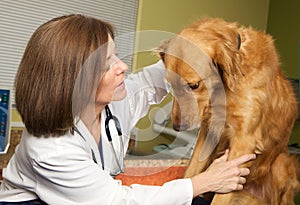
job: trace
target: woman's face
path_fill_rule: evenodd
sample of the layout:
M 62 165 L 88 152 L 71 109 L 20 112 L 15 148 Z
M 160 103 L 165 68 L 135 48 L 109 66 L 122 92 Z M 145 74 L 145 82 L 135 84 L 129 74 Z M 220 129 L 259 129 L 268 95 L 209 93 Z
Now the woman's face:
M 109 70 L 105 73 L 100 83 L 99 84 L 96 94 L 96 104 L 107 104 L 112 101 L 117 101 L 121 100 L 125 98 L 127 93 L 125 87 L 124 78 L 125 80 L 125 71 L 129 69 L 128 68 L 126 64 L 119 59 L 116 55 L 115 43 L 114 42 L 110 36 L 109 37 L 107 55 L 107 66 L 109 66 Z

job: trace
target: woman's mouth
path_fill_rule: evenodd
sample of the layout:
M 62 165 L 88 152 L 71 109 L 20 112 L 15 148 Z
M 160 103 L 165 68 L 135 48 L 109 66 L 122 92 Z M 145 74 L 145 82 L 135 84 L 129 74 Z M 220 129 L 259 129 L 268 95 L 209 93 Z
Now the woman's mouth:
M 118 86 L 120 88 L 125 87 L 125 84 L 123 80 Z

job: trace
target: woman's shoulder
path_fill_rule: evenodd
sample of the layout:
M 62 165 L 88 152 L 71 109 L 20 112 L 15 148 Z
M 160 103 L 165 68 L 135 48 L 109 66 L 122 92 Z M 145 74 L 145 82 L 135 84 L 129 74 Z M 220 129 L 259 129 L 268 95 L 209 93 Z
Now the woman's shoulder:
M 20 144 L 18 148 L 17 152 L 20 153 L 24 154 L 33 160 L 40 160 L 56 156 L 62 155 L 62 156 L 68 153 L 80 153 L 80 150 L 84 151 L 83 147 L 80 143 L 80 139 L 76 139 L 79 137 L 68 133 L 67 134 L 57 137 L 36 137 L 28 133 L 26 129 L 25 128 L 22 135 Z

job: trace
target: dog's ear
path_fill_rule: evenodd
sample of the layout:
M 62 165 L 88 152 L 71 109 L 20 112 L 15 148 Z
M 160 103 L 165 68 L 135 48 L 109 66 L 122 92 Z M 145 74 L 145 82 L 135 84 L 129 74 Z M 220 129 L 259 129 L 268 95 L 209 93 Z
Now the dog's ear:
M 241 57 L 240 52 L 241 42 L 241 38 L 239 34 L 234 32 L 235 33 L 230 36 L 224 37 L 223 39 L 224 41 L 220 44 L 216 50 L 215 55 L 213 58 L 213 62 L 216 67 L 217 67 L 224 84 L 229 90 L 234 91 L 235 87 L 235 86 L 238 82 L 238 81 L 243 75 L 243 73 L 241 69 Z
M 170 39 L 163 41 L 162 44 L 157 47 L 153 49 L 153 52 L 162 59 L 163 63 L 165 60 L 165 54 L 167 53 L 167 49 L 169 45 L 169 42 L 172 40 Z

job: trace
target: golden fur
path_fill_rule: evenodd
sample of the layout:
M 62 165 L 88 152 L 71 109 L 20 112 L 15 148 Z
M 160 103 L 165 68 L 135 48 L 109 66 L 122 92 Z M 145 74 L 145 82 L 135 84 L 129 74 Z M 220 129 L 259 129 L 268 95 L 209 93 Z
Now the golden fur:
M 222 155 L 226 148 L 230 149 L 230 160 L 245 154 L 252 153 L 257 153 L 257 159 L 243 165 L 250 168 L 251 173 L 247 178 L 247 183 L 242 191 L 225 194 L 215 194 L 212 203 L 213 205 L 240 204 L 263 205 L 293 205 L 295 195 L 300 188 L 298 180 L 298 161 L 289 154 L 287 145 L 297 114 L 297 102 L 291 86 L 280 69 L 280 62 L 271 36 L 253 29 L 240 26 L 236 23 L 230 23 L 218 18 L 203 18 L 181 31 L 178 36 L 161 45 L 159 51 L 167 70 L 166 79 L 171 83 L 174 93 L 172 113 L 172 121 L 176 130 L 183 130 L 195 128 L 201 124 L 193 155 L 184 177 L 190 177 L 205 170 L 213 160 Z

